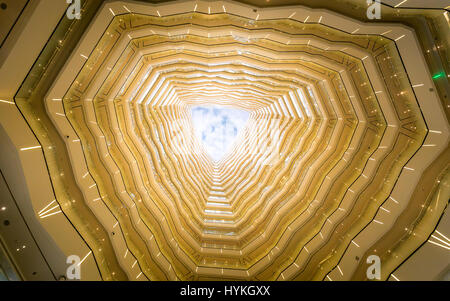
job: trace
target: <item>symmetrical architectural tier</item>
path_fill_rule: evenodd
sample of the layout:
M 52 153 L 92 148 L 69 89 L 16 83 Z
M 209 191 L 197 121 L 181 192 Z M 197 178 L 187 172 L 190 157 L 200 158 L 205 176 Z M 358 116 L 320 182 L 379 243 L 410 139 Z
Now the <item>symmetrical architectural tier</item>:
M 39 197 L 34 197 L 30 187 L 30 200 L 38 222 L 60 251 L 59 259 L 74 254 L 81 256 L 84 279 L 126 280 L 366 280 L 367 256 L 378 255 L 383 263 L 381 278 L 385 280 L 414 279 L 420 271 L 416 264 L 426 262 L 427 256 L 410 256 L 429 245 L 437 250 L 435 261 L 448 263 L 448 243 L 437 227 L 440 220 L 448 221 L 449 173 L 449 132 L 447 99 L 443 100 L 441 92 L 449 83 L 435 83 L 426 54 L 415 30 L 405 24 L 351 18 L 330 10 L 298 5 L 261 8 L 231 1 L 173 1 L 156 4 L 132 1 L 84 1 L 81 19 L 61 21 L 14 99 L 0 106 L 18 108 L 35 136 L 33 144 L 23 141 L 18 148 L 23 163 L 36 161 L 35 174 L 44 168 L 50 177 L 36 182 L 41 188 Z M 194 106 L 211 106 L 243 110 L 248 113 L 248 120 L 229 152 L 220 161 L 213 160 L 196 135 L 191 111 Z M 65 263 L 55 259 L 50 264 L 54 273 L 63 273 Z M 385 12 L 391 19 L 397 9 L 387 7 Z M 32 175 L 25 175 L 32 187 Z M 433 235 L 440 240 L 429 240 Z

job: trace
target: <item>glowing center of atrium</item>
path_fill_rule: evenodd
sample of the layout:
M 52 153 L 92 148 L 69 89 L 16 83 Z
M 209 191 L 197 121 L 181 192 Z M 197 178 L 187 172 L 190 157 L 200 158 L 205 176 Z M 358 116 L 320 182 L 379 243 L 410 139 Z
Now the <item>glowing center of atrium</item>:
M 219 161 L 226 153 L 230 151 L 235 141 L 238 134 L 245 125 L 249 117 L 249 113 L 243 110 L 229 108 L 221 106 L 193 106 L 191 112 L 195 135 L 203 144 L 204 149 L 214 161 Z

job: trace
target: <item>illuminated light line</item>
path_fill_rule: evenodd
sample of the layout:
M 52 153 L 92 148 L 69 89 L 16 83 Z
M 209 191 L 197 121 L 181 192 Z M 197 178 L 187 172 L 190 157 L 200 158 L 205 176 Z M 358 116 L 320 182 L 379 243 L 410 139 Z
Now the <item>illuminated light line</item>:
M 59 204 L 57 204 L 57 205 L 51 208 L 40 213 L 39 214 L 40 217 L 46 215 L 46 214 L 54 209 L 59 207 Z
M 81 177 L 85 178 L 89 173 L 90 172 L 86 172 L 86 174 Z
M 83 54 L 80 54 L 80 56 L 86 59 L 88 59 L 88 57 Z
M 55 114 L 59 116 L 61 116 L 65 117 L 66 115 L 65 114 L 56 112 Z
M 421 87 L 425 85 L 423 84 L 418 84 L 411 86 L 415 88 L 417 87 Z
M 89 188 L 92 188 L 96 186 L 95 182 L 93 185 L 89 186 Z
M 448 250 L 450 250 L 450 247 L 443 245 L 440 244 L 436 242 L 429 240 L 427 241 L 437 246 L 444 248 Z
M 138 279 L 142 274 L 142 272 L 140 272 L 138 276 L 135 278 Z
M 437 233 L 447 240 L 450 241 L 450 239 L 446 237 L 446 236 L 439 232 L 440 231 L 435 230 L 436 234 Z
M 385 35 L 391 32 L 393 30 L 389 30 L 385 32 L 380 35 Z
M 79 266 L 83 263 L 88 256 L 93 252 L 91 251 L 89 251 L 86 256 L 82 259 L 78 265 Z
M 403 1 L 394 6 L 394 8 L 396 8 L 403 4 L 404 3 L 408 1 L 409 0 L 403 0 Z
M 157 12 L 157 13 L 160 18 L 161 16 L 161 15 L 158 9 Z
M 320 16 L 319 21 L 318 19 L 318 23 L 321 23 L 323 16 Z
M 212 7 L 208 6 L 208 14 L 212 13 L 211 12 L 211 8 Z
M 111 9 L 113 8 L 109 8 L 109 11 L 113 14 L 111 15 L 116 16 L 113 10 Z
M 393 200 L 396 204 L 398 204 L 400 203 L 391 196 L 389 198 Z
M 401 281 L 393 274 L 390 275 L 397 281 Z
M 305 20 L 304 19 L 304 23 L 306 23 L 310 16 L 307 16 Z
M 361 59 L 364 60 L 368 58 L 368 56 L 366 56 Z
M 437 131 L 429 130 L 430 133 L 441 134 L 443 133 L 441 131 Z
M 226 9 L 224 5 L 222 7 L 224 12 L 226 13 Z
M 40 144 L 39 146 L 27 147 L 19 149 L 22 151 L 28 150 L 37 149 L 41 148 Z
M 46 215 L 40 216 L 41 219 L 46 218 L 48 217 L 62 212 L 60 209 L 59 211 L 52 213 Z
M 352 240 L 352 243 L 356 245 L 358 247 L 360 247 L 357 243 Z
M 406 167 L 406 166 L 403 168 L 409 170 L 414 171 L 414 169 L 412 168 Z
M 450 247 L 450 243 L 447 242 L 439 238 L 434 235 L 432 235 L 430 236 L 436 239 L 441 242 Z
M 383 224 L 383 222 L 378 221 L 374 219 L 373 221 L 379 224 Z
M 136 265 L 137 261 L 136 259 L 132 266 L 133 269 L 135 265 Z
M 124 5 L 123 4 L 123 8 L 129 12 L 129 13 L 133 13 Z
M 353 32 L 350 33 L 353 34 L 359 31 L 360 28 L 355 29 Z
M 60 98 L 54 98 L 51 100 L 56 101 L 62 101 L 62 99 Z
M 293 12 L 288 18 L 292 18 L 296 13 L 297 12 Z
M 308 248 L 307 250 L 306 246 L 304 246 L 304 248 L 309 254 Z
M 41 215 L 42 212 L 52 204 L 57 201 L 55 200 L 57 199 L 54 200 L 47 205 L 40 211 L 39 210 L 38 215 Z
M 438 145 L 435 144 L 426 144 L 422 145 L 422 147 L 434 147 Z
M 405 35 L 403 35 L 399 37 L 394 40 L 397 41 L 403 38 Z
M 258 14 L 255 19 L 257 21 L 258 20 L 260 15 Z
M 15 105 L 15 102 L 4 100 L 0 99 L 0 102 L 3 103 L 11 104 Z
M 341 275 L 344 276 L 342 271 L 339 266 L 339 264 L 337 267 Z
M 199 4 L 195 4 L 194 10 L 192 11 L 196 12 L 198 5 Z
M 333 281 L 330 277 L 329 275 L 325 276 L 331 281 Z
M 390 211 L 381 206 L 380 209 L 381 209 L 389 213 L 390 213 Z
M 80 142 L 80 139 L 74 139 L 76 140 L 72 140 L 72 142 Z
M 124 257 L 125 259 L 128 253 L 128 248 L 125 253 Z

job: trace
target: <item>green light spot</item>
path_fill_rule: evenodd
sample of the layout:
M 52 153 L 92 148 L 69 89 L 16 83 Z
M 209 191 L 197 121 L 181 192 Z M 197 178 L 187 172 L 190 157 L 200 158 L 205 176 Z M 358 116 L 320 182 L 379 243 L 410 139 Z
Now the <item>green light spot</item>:
M 436 74 L 431 78 L 436 79 L 437 79 L 445 77 L 445 72 L 441 72 L 437 74 Z

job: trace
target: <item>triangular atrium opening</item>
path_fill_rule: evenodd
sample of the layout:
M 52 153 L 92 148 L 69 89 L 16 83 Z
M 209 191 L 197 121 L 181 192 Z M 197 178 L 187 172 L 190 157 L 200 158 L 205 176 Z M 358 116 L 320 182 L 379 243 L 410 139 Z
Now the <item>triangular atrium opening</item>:
M 191 109 L 191 115 L 195 134 L 198 140 L 202 143 L 205 150 L 214 162 L 217 162 L 223 158 L 232 148 L 238 135 L 245 126 L 249 118 L 249 112 L 239 109 L 222 106 L 214 106 L 193 106 Z

